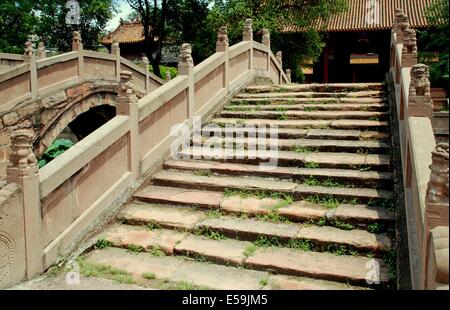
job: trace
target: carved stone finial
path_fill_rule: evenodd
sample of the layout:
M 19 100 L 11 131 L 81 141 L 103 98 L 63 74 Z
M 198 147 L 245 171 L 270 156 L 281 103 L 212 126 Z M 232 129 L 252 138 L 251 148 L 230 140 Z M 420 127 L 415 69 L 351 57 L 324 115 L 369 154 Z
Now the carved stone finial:
M 143 55 L 142 61 L 144 65 L 146 65 L 147 70 L 149 69 L 147 68 L 150 62 L 149 61 L 148 57 L 144 56 Z
M 43 59 L 47 57 L 46 56 L 45 46 L 43 42 L 40 42 L 38 45 L 38 50 L 37 55 L 39 59 Z
M 291 77 L 291 69 L 286 69 L 286 75 L 288 79 L 288 81 L 290 84 L 292 80 L 291 79 L 292 75 Z
M 410 67 L 416 64 L 417 64 L 417 41 L 416 32 L 414 29 L 408 28 L 403 33 L 403 39 L 402 60 L 402 64 L 401 62 L 402 67 Z
M 409 89 L 409 104 L 408 106 L 409 116 L 426 117 L 430 118 L 431 121 L 433 117 L 433 106 L 431 98 L 430 88 L 429 73 L 429 69 L 427 65 L 421 64 L 417 64 L 412 67 L 411 72 L 411 81 Z
M 404 13 L 403 12 L 397 16 L 397 42 L 399 43 L 403 43 L 403 34 L 406 29 L 410 28 L 410 25 L 408 16 Z
M 220 28 L 220 29 L 218 32 L 218 36 L 216 44 L 216 52 L 223 52 L 229 47 L 229 43 L 227 27 L 224 26 Z
M 29 129 L 19 129 L 14 131 L 11 135 L 11 139 L 12 143 L 11 147 L 12 151 L 10 155 L 8 167 L 11 168 L 25 169 L 37 166 L 37 162 L 36 157 L 33 151 L 32 145 L 34 137 L 34 132 Z
M 430 166 L 431 172 L 430 179 L 428 185 L 427 192 L 426 201 L 432 203 L 442 203 L 449 204 L 449 144 L 445 143 L 439 143 L 436 148 L 432 153 L 432 163 Z
M 112 44 L 111 47 L 111 54 L 115 55 L 117 55 L 115 56 L 120 55 L 120 47 L 119 42 L 115 39 L 114 39 Z
M 246 19 L 244 26 L 243 37 L 243 41 L 253 41 L 253 24 L 252 19 Z
M 262 44 L 270 47 L 271 42 L 270 41 L 270 33 L 268 29 L 262 29 Z
M 180 75 L 187 75 L 189 70 L 190 69 L 194 67 L 194 65 L 192 55 L 192 48 L 191 44 L 185 43 L 181 45 L 181 47 L 178 66 L 178 70 Z
M 168 82 L 169 81 L 172 79 L 171 73 L 168 71 L 166 71 L 165 78 Z
M 281 66 L 282 64 L 282 51 L 278 51 L 276 54 L 276 58 Z
M 135 94 L 133 82 L 133 77 L 132 72 L 128 71 L 122 71 L 120 74 L 120 79 L 118 96 L 122 98 L 126 97 L 130 98 L 135 96 Z
M 73 31 L 72 36 L 72 50 L 75 51 L 82 51 L 83 49 L 82 39 L 80 31 Z
M 26 41 L 25 43 L 24 54 L 25 56 L 30 57 L 34 57 L 35 55 L 32 42 L 30 41 Z
M 395 15 L 393 25 L 393 30 L 396 34 L 398 31 L 398 21 L 400 17 L 400 15 L 404 13 L 402 8 L 397 7 L 395 10 Z

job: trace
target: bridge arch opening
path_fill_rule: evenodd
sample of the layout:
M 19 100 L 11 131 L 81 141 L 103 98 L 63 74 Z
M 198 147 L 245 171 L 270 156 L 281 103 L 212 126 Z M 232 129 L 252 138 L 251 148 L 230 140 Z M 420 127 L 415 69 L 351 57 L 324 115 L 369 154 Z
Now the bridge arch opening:
M 106 104 L 93 107 L 87 111 L 79 115 L 68 124 L 56 137 L 51 144 L 40 157 L 39 164 L 41 168 L 63 153 L 68 149 L 92 133 L 116 116 L 116 107 Z

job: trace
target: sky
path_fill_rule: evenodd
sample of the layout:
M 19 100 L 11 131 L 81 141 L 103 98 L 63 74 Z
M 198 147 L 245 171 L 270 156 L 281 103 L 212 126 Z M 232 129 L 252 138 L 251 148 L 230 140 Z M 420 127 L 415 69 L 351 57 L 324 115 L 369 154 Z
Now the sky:
M 106 27 L 106 30 L 111 31 L 115 30 L 119 24 L 120 18 L 124 19 L 130 14 L 132 10 L 130 6 L 128 4 L 126 0 L 118 0 L 119 5 L 118 9 L 118 13 L 110 20 Z

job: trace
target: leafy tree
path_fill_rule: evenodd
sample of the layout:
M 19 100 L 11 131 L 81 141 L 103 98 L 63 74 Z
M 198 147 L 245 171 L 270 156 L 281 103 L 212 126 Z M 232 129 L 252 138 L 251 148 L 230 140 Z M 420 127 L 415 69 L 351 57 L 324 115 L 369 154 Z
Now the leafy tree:
M 323 20 L 321 24 L 324 28 L 329 18 L 346 10 L 347 6 L 346 0 L 338 0 L 332 1 L 322 0 L 216 0 L 208 16 L 207 24 L 209 29 L 214 33 L 222 26 L 228 26 L 229 36 L 231 44 L 237 43 L 241 38 L 245 19 L 252 18 L 254 31 L 266 28 L 271 31 L 273 50 L 282 50 L 284 54 L 284 61 L 286 65 L 292 68 L 299 78 L 302 74 L 298 64 L 306 60 L 316 60 L 320 55 L 324 46 L 321 30 L 317 21 Z M 209 54 L 214 50 L 214 40 L 209 44 Z
M 0 3 L 0 51 L 16 53 L 23 53 L 23 46 L 29 35 L 39 35 L 45 43 L 47 47 L 55 48 L 61 52 L 65 52 L 71 50 L 71 32 L 76 29 L 81 30 L 84 44 L 87 49 L 95 49 L 98 45 L 99 35 L 103 32 L 106 25 L 115 10 L 116 0 L 77 0 L 81 6 L 80 27 L 74 27 L 67 25 L 65 20 L 68 10 L 66 7 L 67 0 L 2 0 Z
M 167 31 L 166 24 L 169 13 L 169 3 L 174 0 L 126 0 L 129 4 L 138 14 L 142 22 L 144 29 L 144 46 L 145 50 L 144 52 L 152 65 L 153 71 L 157 76 L 162 77 L 159 66 L 162 55 L 162 45 L 166 38 Z
M 428 20 L 433 26 L 432 28 L 425 31 L 420 32 L 419 39 L 419 44 L 421 45 L 421 49 L 427 51 L 439 51 L 439 61 L 435 62 L 429 63 L 430 69 L 430 79 L 433 86 L 448 88 L 449 76 L 449 0 L 434 0 L 427 10 L 426 15 Z
M 17 53 L 23 53 L 24 44 L 27 39 L 28 35 L 32 34 L 35 23 L 37 19 L 33 12 L 33 9 L 35 4 L 33 0 L 2 0 L 0 3 L 0 52 Z
M 107 23 L 115 11 L 116 5 L 115 0 L 77 0 L 80 5 L 80 26 L 73 26 L 66 23 L 66 16 L 68 12 L 66 5 L 67 0 L 39 0 L 36 5 L 37 9 L 40 13 L 39 21 L 36 28 L 36 33 L 43 38 L 47 46 L 55 47 L 61 52 L 66 52 L 71 50 L 72 30 L 81 30 L 84 48 L 94 50 L 99 46 L 98 40 L 100 36 L 104 34 L 104 30 Z

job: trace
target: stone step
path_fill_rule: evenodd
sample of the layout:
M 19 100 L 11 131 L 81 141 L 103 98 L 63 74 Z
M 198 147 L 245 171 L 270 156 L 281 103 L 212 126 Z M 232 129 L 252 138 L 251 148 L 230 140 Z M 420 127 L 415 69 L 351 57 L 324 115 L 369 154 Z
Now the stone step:
M 223 191 L 227 189 L 255 191 L 289 193 L 298 198 L 303 198 L 316 195 L 320 196 L 333 197 L 340 199 L 351 199 L 356 198 L 360 201 L 367 201 L 379 199 L 392 199 L 392 192 L 379 189 L 359 188 L 341 188 L 318 186 L 310 186 L 289 181 L 266 178 L 256 177 L 212 176 L 203 176 L 190 173 L 175 171 L 160 171 L 151 178 L 155 185 L 159 185 L 177 187 L 192 189 L 199 189 Z
M 211 161 L 185 160 L 170 160 L 163 164 L 166 169 L 172 169 L 190 171 L 203 171 L 220 174 L 243 176 L 262 176 L 273 177 L 282 179 L 303 180 L 312 177 L 320 181 L 323 180 L 331 179 L 344 184 L 357 184 L 369 187 L 391 187 L 393 175 L 389 172 L 351 170 L 347 169 L 317 169 L 289 167 L 262 167 L 258 165 L 224 163 Z
M 252 246 L 251 242 L 232 240 L 213 240 L 202 237 L 191 235 L 181 241 L 175 248 L 175 253 L 195 257 L 203 257 L 211 261 L 231 265 L 256 268 L 262 271 L 273 270 L 282 275 L 302 275 L 325 279 L 329 279 L 329 271 L 324 272 L 320 272 L 320 267 L 312 263 L 314 258 L 324 259 L 331 265 L 337 256 L 323 253 L 303 252 L 299 250 L 293 250 L 285 248 L 272 248 L 273 251 L 280 250 L 281 255 L 275 255 L 276 268 L 265 268 L 262 263 L 261 256 L 269 248 L 255 248 L 254 256 L 249 253 L 245 253 L 246 249 Z M 285 260 L 287 252 L 297 258 L 304 258 L 300 262 L 304 261 L 309 258 L 309 262 L 305 264 L 303 263 L 297 264 L 296 272 L 293 272 L 292 268 L 284 268 L 288 266 Z M 358 284 L 366 285 L 368 284 L 360 281 L 355 281 L 354 272 L 347 271 L 340 273 L 341 277 L 331 276 L 332 280 L 358 282 Z M 366 258 L 355 259 L 347 257 L 348 262 L 360 263 L 363 261 L 368 262 Z M 307 272 L 301 273 L 301 271 L 307 271 L 309 266 L 318 271 L 317 273 Z M 384 264 L 381 261 L 377 260 L 380 264 Z M 382 280 L 386 281 L 384 275 Z M 382 273 L 387 272 L 383 269 Z M 348 274 L 352 274 L 349 278 Z M 342 257 L 337 260 L 342 260 Z M 250 262 L 248 265 L 246 261 Z
M 241 218 L 230 216 L 210 217 L 204 212 L 202 217 L 198 217 L 198 210 L 168 206 L 138 205 L 133 205 L 124 209 L 119 216 L 119 220 L 127 224 L 140 225 L 149 223 L 163 227 L 171 227 L 171 229 L 195 232 L 202 231 L 216 232 L 228 237 L 241 240 L 252 241 L 258 240 L 262 237 L 266 239 L 276 238 L 281 244 L 286 244 L 291 240 L 308 240 L 318 247 L 318 250 L 325 249 L 329 246 L 342 246 L 349 247 L 362 253 L 371 253 L 377 256 L 391 249 L 392 245 L 388 235 L 380 233 L 374 234 L 361 229 L 345 230 L 329 226 L 319 226 L 294 223 L 277 223 L 268 221 L 245 218 Z M 166 211 L 171 213 L 178 212 L 176 220 L 160 216 Z M 189 226 L 182 218 L 189 216 L 197 219 L 189 222 Z M 142 245 L 150 243 L 142 241 Z
M 221 118 L 233 118 L 256 119 L 277 119 L 286 118 L 286 120 L 292 119 L 303 120 L 351 120 L 355 119 L 360 120 L 371 120 L 372 117 L 375 120 L 387 119 L 389 115 L 385 112 L 367 111 L 289 111 L 284 112 L 272 111 L 223 111 L 220 115 Z
M 379 98 L 384 95 L 384 91 L 366 91 L 344 92 L 294 92 L 287 90 L 289 91 L 283 91 L 264 93 L 242 93 L 235 95 L 235 98 L 298 98 L 363 98 L 372 97 Z
M 273 105 L 259 105 L 255 106 L 254 104 L 246 105 L 243 104 L 239 105 L 230 105 L 225 107 L 224 110 L 229 111 L 245 111 L 250 110 L 257 111 L 282 110 L 291 111 L 295 110 L 306 111 L 304 110 L 313 111 L 328 111 L 326 110 L 335 111 L 386 111 L 388 107 L 385 103 L 361 104 L 357 103 L 353 104 L 343 104 L 339 103 L 335 104 L 316 104 L 310 103 L 308 104 L 293 104 L 287 105 L 283 104 Z
M 336 120 L 284 120 L 262 119 L 251 119 L 229 118 L 215 118 L 211 120 L 211 124 L 217 124 L 220 126 L 230 125 L 239 126 L 266 126 L 264 127 L 276 126 L 282 128 L 303 129 L 307 128 L 312 129 L 346 129 L 379 130 L 387 131 L 390 125 L 388 121 L 357 120 L 356 119 L 350 120 L 346 119 Z
M 281 272 L 293 275 L 310 277 L 322 279 L 332 280 L 361 285 L 367 285 L 369 280 L 368 275 L 373 267 L 374 270 L 372 276 L 381 283 L 386 283 L 390 280 L 387 269 L 382 261 L 375 259 L 370 259 L 363 257 L 341 256 L 336 256 L 327 253 L 307 252 L 298 251 L 286 248 L 281 248 L 269 247 L 257 249 L 254 255 L 250 257 L 246 260 L 246 264 L 254 269 L 274 270 L 276 272 Z
M 204 263 L 179 257 L 166 256 L 160 257 L 150 255 L 147 253 L 141 253 L 131 254 L 124 249 L 116 248 L 107 248 L 99 250 L 95 250 L 85 255 L 85 262 L 94 265 L 109 266 L 130 274 L 137 278 L 144 278 L 144 274 L 153 274 L 155 279 L 194 286 L 207 289 L 228 290 L 248 290 L 271 289 L 307 289 L 311 290 L 322 289 L 322 290 L 361 289 L 361 288 L 336 282 L 300 277 L 273 275 L 267 272 L 244 269 L 235 267 Z
M 250 86 L 243 89 L 243 92 L 250 93 L 265 93 L 284 90 L 292 92 L 340 92 L 347 91 L 345 92 L 356 91 L 368 91 L 372 90 L 379 91 L 383 90 L 384 85 L 380 83 L 357 83 L 353 84 L 341 83 L 337 83 L 335 84 L 294 84 L 278 85 L 276 86 L 270 85 Z
M 282 139 L 272 138 L 268 135 L 264 134 L 262 138 L 254 138 L 250 137 L 246 138 L 240 138 L 206 137 L 202 138 L 202 146 L 215 145 L 219 145 L 225 147 L 238 147 L 245 149 L 257 149 L 260 147 L 266 148 L 270 143 L 279 150 L 300 152 L 300 153 L 323 152 L 345 152 L 354 153 L 358 152 L 369 153 L 383 153 L 391 149 L 391 144 L 383 141 L 365 141 L 343 140 L 305 139 Z
M 354 169 L 357 170 L 386 170 L 390 169 L 391 163 L 390 156 L 381 154 L 375 154 L 333 153 L 329 152 L 325 153 L 317 152 L 307 154 L 289 151 L 280 151 L 276 149 L 272 151 L 266 151 L 260 150 L 256 151 L 216 148 L 214 151 L 207 147 L 192 147 L 181 150 L 178 154 L 180 159 L 187 159 L 210 160 L 218 162 L 235 163 L 244 163 L 265 165 L 274 168 L 274 166 L 290 166 L 312 168 Z
M 287 97 L 283 98 L 235 98 L 231 99 L 230 104 L 235 105 L 258 105 L 262 104 L 271 105 L 276 105 L 280 104 L 282 105 L 305 104 L 367 104 L 386 103 L 388 102 L 387 98 L 322 98 L 292 98 Z
M 306 129 L 284 128 L 277 128 L 277 135 L 279 139 L 298 139 L 302 138 L 309 139 L 324 139 L 362 141 L 389 140 L 390 136 L 388 132 L 374 131 L 348 130 L 318 129 Z M 244 136 L 248 136 L 250 129 L 243 127 L 232 126 L 234 127 L 221 128 L 214 127 L 210 128 L 203 127 L 202 135 L 207 137 L 214 136 L 224 136 L 226 135 L 236 137 L 244 135 Z M 270 138 L 270 132 L 266 131 L 266 135 Z
M 142 202 L 173 205 L 200 206 L 207 209 L 218 209 L 223 212 L 240 215 L 245 214 L 252 216 L 269 214 L 273 209 L 283 205 L 282 199 L 232 196 L 226 196 L 220 192 L 204 191 L 170 187 L 149 186 L 134 195 L 135 199 Z M 395 217 L 394 213 L 382 207 L 370 207 L 366 205 L 350 205 L 342 204 L 331 210 L 320 205 L 305 201 L 297 201 L 293 203 L 278 209 L 278 214 L 294 222 L 317 221 L 326 218 L 330 221 L 338 220 L 342 222 L 354 224 L 363 227 L 369 224 L 376 223 L 388 223 L 394 221 Z

